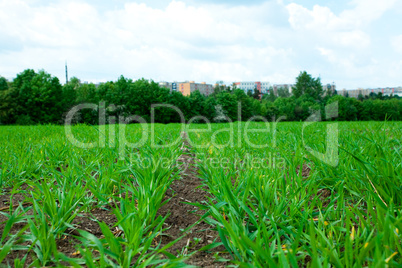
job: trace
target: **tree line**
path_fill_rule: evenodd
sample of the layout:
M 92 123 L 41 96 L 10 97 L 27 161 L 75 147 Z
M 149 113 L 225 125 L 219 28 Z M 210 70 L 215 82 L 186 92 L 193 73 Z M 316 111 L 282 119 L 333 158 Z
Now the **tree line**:
M 196 116 L 203 116 L 211 122 L 246 120 L 253 118 L 257 120 L 267 119 L 269 121 L 282 117 L 282 121 L 303 121 L 319 110 L 322 119 L 326 119 L 325 108 L 328 104 L 338 102 L 338 116 L 330 120 L 346 121 L 369 120 L 402 120 L 402 100 L 397 96 L 385 96 L 374 94 L 356 99 L 345 96 L 337 95 L 336 91 L 324 89 L 319 78 L 315 78 L 306 72 L 301 72 L 297 78 L 291 93 L 286 89 L 278 89 L 276 93 L 271 89 L 268 94 L 260 95 L 258 91 L 246 92 L 233 86 L 229 87 L 221 85 L 216 86 L 213 93 L 208 96 L 204 96 L 198 91 L 192 92 L 190 96 L 184 96 L 179 92 L 161 87 L 155 82 L 142 79 L 135 81 L 122 76 L 116 81 L 109 81 L 100 85 L 81 83 L 79 79 L 73 77 L 66 85 L 61 85 L 59 79 L 43 71 L 36 72 L 31 69 L 27 69 L 17 75 L 13 81 L 7 81 L 4 77 L 0 77 L 0 124 L 32 125 L 37 124 L 63 124 L 68 111 L 77 104 L 105 102 L 107 118 L 127 117 L 133 115 L 141 116 L 146 122 L 151 122 L 151 104 L 169 104 L 178 108 L 183 114 L 186 122 Z M 180 115 L 174 110 L 166 107 L 157 107 L 155 111 L 154 123 L 175 123 L 181 121 Z M 98 110 L 86 109 L 80 111 L 74 119 L 76 123 L 98 124 Z M 238 108 L 242 109 L 240 114 Z

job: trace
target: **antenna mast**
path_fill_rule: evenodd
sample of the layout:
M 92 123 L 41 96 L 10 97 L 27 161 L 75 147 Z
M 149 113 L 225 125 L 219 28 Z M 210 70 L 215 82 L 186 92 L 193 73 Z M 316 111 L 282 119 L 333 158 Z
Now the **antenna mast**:
M 66 84 L 68 84 L 68 73 L 67 62 L 66 60 L 65 67 L 66 80 Z

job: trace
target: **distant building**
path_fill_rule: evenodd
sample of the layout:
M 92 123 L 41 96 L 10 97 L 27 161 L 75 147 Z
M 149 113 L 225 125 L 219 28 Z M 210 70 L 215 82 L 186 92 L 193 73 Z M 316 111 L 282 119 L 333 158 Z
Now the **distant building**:
M 278 89 L 282 88 L 287 89 L 290 94 L 292 94 L 292 90 L 294 86 L 293 84 L 276 84 L 272 85 L 272 86 L 275 96 L 278 96 Z
M 328 94 L 329 92 L 331 96 L 332 95 L 334 94 L 336 90 L 336 86 L 335 83 L 331 83 L 333 84 L 329 84 L 323 85 L 323 87 L 324 95 Z
M 252 82 L 236 82 L 232 83 L 237 87 L 235 88 L 241 89 L 247 93 L 249 91 L 253 92 L 255 88 L 256 89 L 262 94 L 268 94 L 270 86 L 271 86 L 269 82 L 263 82 L 256 81 Z
M 167 82 L 163 81 L 158 83 L 160 87 L 168 88 L 171 91 L 169 92 L 177 91 L 178 85 L 179 83 L 175 81 L 176 82 Z
M 344 89 L 337 94 L 345 96 L 348 95 L 349 97 L 358 98 L 361 94 L 363 97 L 368 96 L 372 93 L 373 93 L 377 94 L 382 93 L 383 96 L 396 96 L 402 97 L 402 87 L 396 87 L 390 88 L 392 87 L 389 87 L 385 88 L 373 88 L 365 89 L 361 88 L 350 90 L 348 90 Z
M 217 88 L 223 89 L 225 90 L 229 88 L 224 82 L 225 81 L 217 81 L 214 85 L 214 89 Z
M 188 82 L 178 83 L 177 88 L 178 91 L 181 92 L 184 96 L 188 96 L 193 92 L 198 90 L 201 94 L 205 95 L 209 95 L 213 93 L 213 85 L 209 84 L 206 84 L 205 82 L 197 83 L 193 82 L 195 81 L 190 81 Z

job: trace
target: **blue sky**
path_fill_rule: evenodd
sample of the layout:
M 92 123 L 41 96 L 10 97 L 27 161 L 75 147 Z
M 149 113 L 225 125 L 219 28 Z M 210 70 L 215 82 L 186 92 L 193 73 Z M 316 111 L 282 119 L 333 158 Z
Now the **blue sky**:
M 16 0 L 12 1 L 0 0 L 0 75 L 10 79 L 26 68 L 43 69 L 58 77 L 64 83 L 64 62 L 68 62 L 70 77 L 75 76 L 84 81 L 99 82 L 116 79 L 121 75 L 134 79 L 145 78 L 157 81 L 175 81 L 192 80 L 213 83 L 220 80 L 230 83 L 234 81 L 268 81 L 272 83 L 293 83 L 299 72 L 305 70 L 315 76 L 320 76 L 324 83 L 336 83 L 338 89 L 402 86 L 402 1 L 398 0 L 304 1 L 298 0 L 246 1 L 242 0 L 220 1 L 173 0 L 127 1 L 123 0 L 107 1 L 84 0 L 72 1 Z

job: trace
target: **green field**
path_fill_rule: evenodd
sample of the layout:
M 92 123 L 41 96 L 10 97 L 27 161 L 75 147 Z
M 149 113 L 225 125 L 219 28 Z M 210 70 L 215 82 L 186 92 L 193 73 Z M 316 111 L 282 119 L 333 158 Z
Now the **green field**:
M 201 125 L 161 124 L 92 126 L 78 125 L 71 127 L 73 139 L 68 137 L 63 126 L 0 126 L 0 265 L 16 267 L 34 266 L 143 267 L 147 266 L 182 267 L 186 265 L 252 267 L 348 267 L 377 266 L 402 267 L 402 122 L 390 122 L 288 123 L 268 124 L 244 123 Z M 172 218 L 175 208 L 189 207 L 188 215 L 197 215 L 197 220 L 181 225 Z M 196 198 L 191 192 L 181 193 L 176 190 L 191 180 L 196 183 L 185 186 L 199 192 Z M 169 213 L 161 213 L 178 197 L 184 197 Z M 175 228 L 183 235 L 172 235 Z M 182 219 L 190 219 L 183 212 Z

